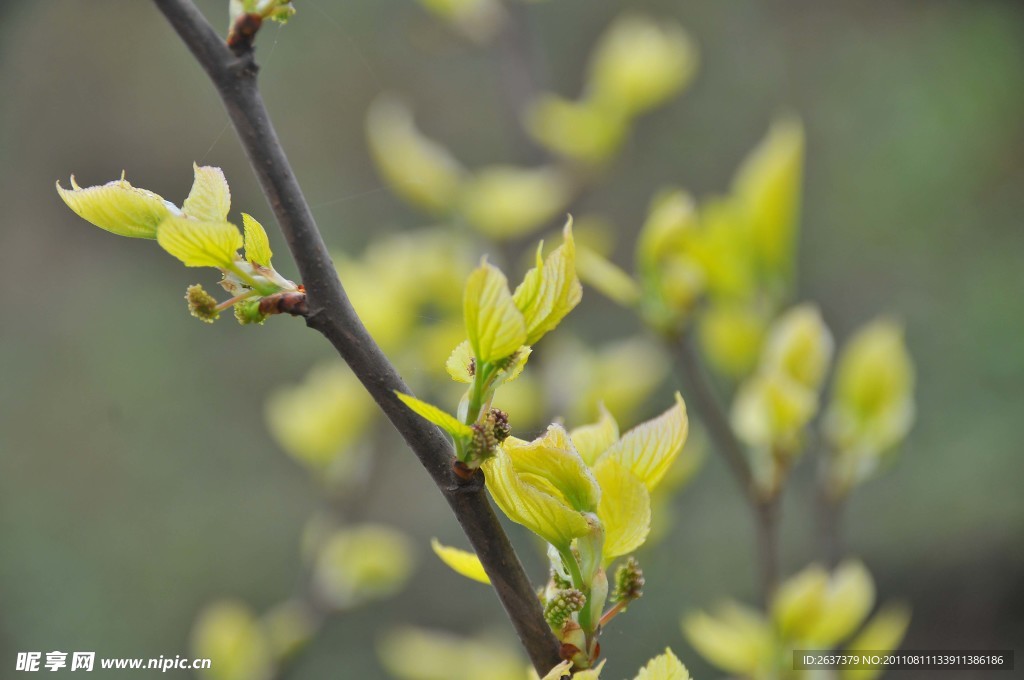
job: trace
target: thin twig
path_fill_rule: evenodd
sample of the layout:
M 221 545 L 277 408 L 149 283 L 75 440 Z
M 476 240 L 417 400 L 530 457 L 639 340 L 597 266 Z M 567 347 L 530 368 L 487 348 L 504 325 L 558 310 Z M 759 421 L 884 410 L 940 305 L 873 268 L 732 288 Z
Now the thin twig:
M 308 205 L 280 143 L 257 86 L 257 68 L 251 49 L 242 50 L 236 57 L 190 0 L 153 0 L 214 83 L 295 260 L 308 296 L 307 325 L 323 334 L 337 350 L 411 448 L 447 500 L 484 567 L 535 668 L 543 674 L 559 662 L 558 643 L 544 619 L 540 603 L 521 564 L 486 497 L 482 477 L 464 484 L 453 472 L 451 445 L 440 431 L 409 411 L 395 396 L 395 392 L 412 393 L 364 327 L 346 295 Z
M 823 559 L 829 568 L 834 568 L 840 560 L 844 552 L 842 525 L 843 512 L 845 505 L 845 498 L 836 498 L 828 493 L 826 486 L 822 483 L 817 495 L 817 510 L 820 546 Z
M 667 339 L 674 358 L 677 371 L 702 422 L 705 426 L 716 450 L 725 460 L 742 494 L 753 511 L 757 544 L 761 596 L 766 607 L 771 603 L 778 580 L 779 564 L 779 523 L 780 505 L 777 497 L 765 497 L 759 492 L 741 443 L 735 435 L 722 404 L 701 361 L 691 331 Z
M 752 474 L 741 444 L 734 433 L 719 399 L 702 364 L 691 333 L 687 332 L 668 340 L 668 345 L 672 351 L 679 374 L 688 392 L 693 398 L 693 403 L 716 448 L 725 460 L 742 494 L 749 499 L 755 498 L 757 494 Z

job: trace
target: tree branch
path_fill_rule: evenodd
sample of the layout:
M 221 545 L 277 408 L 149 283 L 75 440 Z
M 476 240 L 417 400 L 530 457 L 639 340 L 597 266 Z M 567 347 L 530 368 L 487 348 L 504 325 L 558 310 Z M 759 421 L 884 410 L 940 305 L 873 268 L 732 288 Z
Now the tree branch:
M 674 357 L 678 372 L 701 420 L 707 429 L 715 448 L 725 460 L 742 494 L 749 504 L 754 516 L 757 545 L 761 596 L 766 607 L 770 605 L 778 579 L 779 563 L 779 525 L 780 503 L 776 496 L 766 497 L 759 492 L 741 443 L 737 438 L 699 357 L 691 331 L 668 338 L 668 343 Z
M 427 424 L 398 401 L 394 392 L 412 393 L 364 327 L 346 295 L 308 205 L 277 136 L 256 84 L 257 67 L 250 47 L 232 52 L 190 0 L 153 0 L 213 82 L 223 102 L 264 193 L 276 217 L 298 267 L 308 298 L 307 325 L 323 334 L 330 341 L 411 448 L 443 494 L 482 563 L 535 668 L 543 675 L 560 661 L 558 644 L 543 616 L 539 600 L 519 560 L 484 493 L 482 475 L 465 484 L 452 472 L 453 454 L 450 443 L 436 427 Z

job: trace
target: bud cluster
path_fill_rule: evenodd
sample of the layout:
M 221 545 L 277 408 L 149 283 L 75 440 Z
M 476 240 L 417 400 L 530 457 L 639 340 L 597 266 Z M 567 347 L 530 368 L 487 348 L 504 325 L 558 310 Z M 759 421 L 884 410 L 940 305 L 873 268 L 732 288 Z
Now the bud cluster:
M 627 561 L 617 569 L 615 577 L 615 585 L 612 595 L 613 601 L 627 603 L 640 598 L 643 594 L 643 588 L 645 581 L 641 567 L 635 557 L 629 557 Z
M 554 630 L 560 630 L 573 614 L 582 610 L 586 602 L 585 594 L 576 589 L 570 588 L 557 591 L 545 604 L 544 615 L 547 622 Z

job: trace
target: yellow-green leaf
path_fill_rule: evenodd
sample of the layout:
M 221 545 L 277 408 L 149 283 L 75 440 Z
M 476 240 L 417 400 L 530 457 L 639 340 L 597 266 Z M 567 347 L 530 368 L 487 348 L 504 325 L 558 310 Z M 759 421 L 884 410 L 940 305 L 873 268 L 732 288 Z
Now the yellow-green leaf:
M 587 464 L 593 466 L 600 456 L 619 439 L 619 430 L 617 422 L 602 402 L 598 404 L 599 414 L 598 421 L 592 424 L 581 426 L 572 430 L 571 437 L 576 450 Z
M 695 200 L 683 190 L 670 190 L 659 193 L 652 201 L 646 220 L 641 230 L 637 245 L 637 261 L 640 271 L 653 274 L 655 267 L 666 258 L 683 253 L 698 229 L 699 221 Z
M 218 659 L 217 675 L 209 676 L 217 680 L 235 680 L 243 678 L 270 678 L 274 670 L 271 643 L 259 621 L 247 605 L 229 600 L 222 600 L 210 604 L 202 611 L 194 625 L 191 635 L 191 649 L 196 657 Z
M 909 607 L 904 604 L 887 604 L 865 625 L 861 632 L 846 645 L 846 650 L 855 653 L 864 650 L 876 650 L 881 653 L 897 650 L 910 623 L 911 613 Z M 858 670 L 840 669 L 840 680 L 873 680 L 882 674 L 882 670 Z
M 590 469 L 575 450 L 568 434 L 560 425 L 554 424 L 549 426 L 544 435 L 530 442 L 511 437 L 504 442 L 503 448 L 512 461 L 517 473 L 525 477 L 534 485 L 541 486 L 550 493 L 562 499 L 576 510 L 591 512 L 597 509 L 601 490 Z
M 527 272 L 522 283 L 517 288 L 514 295 L 515 304 L 522 313 L 526 323 L 527 333 L 526 344 L 532 345 L 544 335 L 555 328 L 558 324 L 581 300 L 582 288 L 576 273 L 575 258 L 575 245 L 572 233 L 572 220 L 570 216 L 563 230 L 564 242 L 542 262 L 539 248 L 536 267 Z
M 577 672 L 572 676 L 574 680 L 599 680 L 603 668 L 607 661 L 607 659 L 602 659 L 599 664 L 595 667 Z
M 161 223 L 157 233 L 157 240 L 161 247 L 189 267 L 214 267 L 222 269 L 230 268 L 236 260 L 237 250 L 243 246 L 242 236 L 236 226 L 227 222 L 207 222 L 181 217 L 169 217 Z
M 825 604 L 820 618 L 809 635 L 809 639 L 825 648 L 830 648 L 850 635 L 862 624 L 874 605 L 875 599 L 875 588 L 873 579 L 864 565 L 858 561 L 848 561 L 839 565 L 832 574 Z
M 870 455 L 878 455 L 898 445 L 908 432 L 914 420 L 915 408 L 913 397 L 915 374 L 911 358 L 906 347 L 901 326 L 890 319 L 878 319 L 862 327 L 843 349 L 838 360 L 831 403 L 825 420 L 826 432 L 834 445 L 841 450 L 859 449 Z
M 789 272 L 794 254 L 799 219 L 804 147 L 804 137 L 802 125 L 798 119 L 784 119 L 774 124 L 766 137 L 743 163 L 734 181 L 734 192 L 748 219 L 755 255 L 767 271 L 787 276 Z
M 666 648 L 665 653 L 650 660 L 646 666 L 642 668 L 634 680 L 690 680 L 690 675 L 686 668 L 670 649 Z
M 643 544 L 649 534 L 651 519 L 651 501 L 649 493 L 643 482 L 625 467 L 612 458 L 604 458 L 594 467 L 593 472 L 602 491 L 597 512 L 605 531 L 602 555 L 606 565 L 616 558 L 633 552 Z
M 592 55 L 587 86 L 591 97 L 609 107 L 617 107 L 629 115 L 635 115 L 656 106 L 683 88 L 694 74 L 697 64 L 696 48 L 680 26 L 667 22 L 659 23 L 639 15 L 624 15 L 616 20 L 601 38 Z
M 591 101 L 571 101 L 546 93 L 530 104 L 525 115 L 525 127 L 532 137 L 544 147 L 558 154 L 581 162 L 595 164 L 606 160 L 618 150 L 628 131 L 628 122 L 618 107 L 605 107 Z
M 486 584 L 490 584 L 490 580 L 485 571 L 482 564 L 476 554 L 441 544 L 438 539 L 432 538 L 431 546 L 436 555 L 447 565 L 457 573 L 470 579 Z
M 577 269 L 579 277 L 590 286 L 620 305 L 630 307 L 639 302 L 641 295 L 640 287 L 631 276 L 612 262 L 601 255 L 585 247 L 580 247 L 577 252 Z
M 688 419 L 685 404 L 680 394 L 676 393 L 676 404 L 659 416 L 633 428 L 603 454 L 602 458 L 610 458 L 625 466 L 644 483 L 649 491 L 653 491 L 668 470 L 686 441 L 688 430 Z
M 467 339 L 455 347 L 448 359 L 446 363 L 446 370 L 453 380 L 458 382 L 469 383 L 473 383 L 473 373 L 471 369 L 475 370 L 475 361 L 470 343 Z
M 561 169 L 555 167 L 523 168 L 508 166 L 495 166 L 478 170 L 464 185 L 460 205 L 464 216 L 469 223 L 483 234 L 496 239 L 509 239 L 534 231 L 559 214 L 567 205 L 571 197 L 571 188 L 569 180 Z
M 470 276 L 466 284 L 464 296 L 464 315 L 467 333 L 473 354 L 479 362 L 490 362 L 510 356 L 526 341 L 527 332 L 523 315 L 517 307 L 509 290 L 506 277 L 500 270 L 484 260 Z
M 460 193 L 463 180 L 464 170 L 447 149 L 422 134 L 416 127 L 410 110 L 396 97 L 384 94 L 371 105 L 367 120 L 367 133 L 370 149 L 378 170 L 395 192 L 404 199 L 435 214 L 443 214 L 453 207 Z
M 563 661 L 551 669 L 541 680 L 561 680 L 561 679 L 571 675 L 571 671 L 572 661 Z M 536 675 L 534 671 L 534 676 Z
M 812 565 L 784 581 L 779 587 L 772 603 L 772 614 L 781 635 L 788 640 L 803 640 L 818 622 L 826 603 L 826 599 L 829 582 L 829 575 L 820 565 Z
M 508 383 L 513 381 L 521 375 L 532 352 L 532 348 L 527 345 L 523 345 L 516 352 L 514 362 L 502 371 L 501 375 L 503 375 L 502 384 Z
M 220 168 L 194 164 L 194 182 L 189 194 L 182 206 L 182 210 L 187 216 L 200 220 L 210 222 L 223 222 L 227 220 L 231 201 L 230 190 L 223 172 Z
M 483 463 L 487 487 L 495 502 L 512 521 L 522 525 L 562 551 L 568 550 L 573 539 L 588 534 L 592 527 L 586 517 L 559 498 L 529 483 L 517 472 L 510 456 L 499 448 L 494 456 Z
M 133 186 L 123 178 L 103 185 L 84 188 L 78 186 L 73 175 L 71 179 L 72 189 L 66 190 L 56 183 L 57 192 L 65 203 L 78 215 L 92 224 L 117 235 L 138 238 L 156 238 L 158 225 L 174 213 L 167 202 L 157 194 Z
M 473 437 L 471 427 L 460 422 L 453 416 L 433 405 L 406 394 L 395 392 L 396 396 L 414 412 L 429 421 L 440 427 L 454 437 L 465 438 Z
M 453 350 L 446 363 L 446 370 L 453 380 L 470 384 L 473 380 L 472 366 L 475 372 L 475 360 L 468 340 L 462 342 Z M 524 345 L 519 348 L 515 355 L 515 360 L 512 365 L 502 371 L 502 384 L 511 382 L 520 376 L 532 351 L 529 346 Z
M 684 634 L 698 653 L 711 663 L 724 671 L 743 677 L 762 677 L 767 667 L 774 663 L 774 641 L 772 629 L 759 612 L 733 603 L 726 603 L 718 609 L 716 617 L 700 612 L 687 616 L 683 623 Z
M 807 303 L 792 308 L 779 317 L 773 324 L 765 344 L 761 361 L 761 370 L 779 371 L 814 391 L 821 385 L 830 364 L 834 347 L 833 338 L 816 306 Z
M 751 447 L 776 447 L 793 453 L 797 453 L 800 434 L 813 417 L 818 407 L 817 393 L 784 374 L 776 372 L 759 372 L 741 384 L 735 397 L 730 416 L 731 422 L 739 438 Z
M 249 214 L 242 213 L 244 233 L 244 242 L 246 259 L 251 262 L 269 268 L 272 254 L 267 233 L 261 224 Z

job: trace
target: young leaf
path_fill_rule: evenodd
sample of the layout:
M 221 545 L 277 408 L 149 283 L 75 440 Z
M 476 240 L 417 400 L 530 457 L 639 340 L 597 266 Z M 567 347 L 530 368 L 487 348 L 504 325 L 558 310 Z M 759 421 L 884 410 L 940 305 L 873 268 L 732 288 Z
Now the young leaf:
M 541 680 L 561 680 L 566 677 L 571 675 L 571 670 L 572 662 L 567 660 L 568 661 L 563 661 L 549 671 Z M 537 677 L 535 671 L 533 673 L 533 677 Z
M 543 225 L 564 209 L 570 198 L 570 184 L 563 170 L 553 167 L 544 167 L 533 169 L 504 166 L 494 166 L 479 170 L 466 182 L 462 192 L 461 209 L 466 220 L 482 233 L 496 239 L 508 239 L 528 233 Z
M 650 530 L 651 514 L 651 502 L 649 493 L 642 481 L 614 459 L 604 458 L 594 467 L 593 472 L 601 488 L 601 497 L 597 512 L 605 531 L 604 543 L 602 552 L 603 560 L 606 565 L 616 558 L 633 552 L 643 544 Z
M 541 260 L 539 247 L 537 254 L 537 266 L 528 272 L 514 294 L 515 304 L 522 313 L 527 329 L 526 344 L 532 345 L 552 329 L 579 303 L 582 296 L 582 288 L 576 273 L 575 258 L 575 245 L 572 232 L 572 220 L 570 216 L 563 230 L 564 242 L 544 260 Z
M 676 404 L 661 415 L 630 430 L 604 453 L 601 459 L 610 458 L 615 460 L 626 467 L 644 483 L 649 491 L 653 490 L 664 476 L 686 441 L 688 430 L 688 419 L 685 405 L 680 394 L 676 392 Z
M 136 238 L 156 238 L 158 225 L 173 213 L 167 202 L 157 194 L 133 186 L 123 178 L 103 185 L 84 188 L 78 186 L 73 175 L 71 179 L 72 190 L 65 190 L 57 181 L 56 189 L 63 201 L 78 215 L 92 224 L 117 235 Z
M 476 554 L 441 544 L 438 539 L 432 538 L 431 546 L 435 554 L 447 565 L 457 573 L 470 579 L 486 584 L 490 584 L 490 580 Z
M 595 289 L 613 301 L 625 307 L 631 307 L 639 302 L 642 294 L 640 287 L 631 276 L 615 264 L 601 255 L 585 247 L 579 247 L 577 254 L 577 269 L 579 277 L 591 287 Z
M 573 539 L 588 534 L 592 528 L 585 516 L 560 499 L 538 486 L 529 483 L 517 471 L 509 455 L 498 447 L 496 454 L 483 463 L 487 487 L 495 502 L 512 521 L 522 525 L 560 550 L 568 550 Z
M 462 187 L 464 170 L 447 149 L 425 136 L 416 128 L 411 111 L 396 97 L 384 94 L 372 103 L 368 114 L 366 128 L 370 150 L 379 172 L 398 195 L 411 203 L 436 214 L 444 214 L 454 206 Z
M 593 466 L 600 456 L 619 439 L 619 428 L 614 418 L 602 402 L 598 405 L 599 411 L 599 417 L 597 422 L 579 427 L 571 431 L 571 438 L 576 449 L 584 461 L 589 465 Z
M 865 620 L 875 603 L 875 586 L 871 575 L 860 561 L 848 561 L 839 565 L 834 571 L 830 580 L 826 603 L 821 616 L 809 638 L 824 647 L 830 647 L 845 639 L 855 631 Z
M 504 449 L 512 461 L 517 473 L 526 476 L 536 485 L 542 485 L 552 494 L 560 497 L 576 510 L 592 512 L 597 509 L 601 490 L 591 471 L 573 447 L 568 434 L 560 425 L 552 424 L 544 435 L 530 442 L 511 437 L 505 441 Z
M 750 154 L 738 171 L 734 183 L 734 192 L 748 219 L 755 253 L 762 266 L 769 272 L 787 276 L 791 267 L 799 220 L 804 146 L 804 135 L 802 125 L 798 119 L 785 119 L 775 123 L 764 140 Z
M 491 362 L 512 355 L 526 341 L 526 328 L 523 316 L 517 307 L 508 288 L 506 276 L 499 270 L 485 260 L 470 276 L 466 284 L 464 296 L 464 317 L 470 345 L 478 362 Z
M 242 236 L 234 225 L 227 222 L 207 222 L 181 217 L 169 217 L 161 223 L 157 233 L 157 240 L 161 247 L 189 267 L 213 267 L 223 269 L 231 268 L 236 258 L 236 251 L 243 245 Z
M 686 668 L 670 649 L 666 648 L 665 653 L 650 660 L 646 666 L 642 668 L 634 680 L 690 680 L 691 677 Z
M 446 363 L 446 370 L 454 381 L 466 383 L 472 383 L 475 369 L 475 361 L 470 343 L 467 339 L 455 347 L 448 359 Z
M 272 255 L 266 231 L 256 219 L 246 213 L 242 213 L 244 233 L 245 251 L 246 259 L 251 262 L 269 268 Z
M 229 186 L 223 173 L 220 168 L 194 164 L 194 182 L 188 196 L 182 206 L 182 210 L 188 216 L 200 220 L 210 222 L 223 222 L 227 220 L 231 202 Z
M 469 426 L 459 422 L 456 418 L 437 407 L 406 394 L 395 392 L 396 396 L 414 412 L 429 421 L 440 427 L 454 437 L 459 438 L 471 438 L 473 434 L 472 430 Z
M 727 603 L 718 610 L 718 616 L 713 616 L 700 612 L 687 616 L 683 623 L 684 634 L 698 653 L 718 668 L 741 677 L 763 677 L 768 665 L 774 663 L 775 642 L 772 628 L 759 612 L 734 603 Z
M 803 304 L 792 308 L 779 317 L 772 325 L 762 353 L 761 369 L 769 371 L 777 370 L 812 390 L 816 390 L 821 385 L 830 364 L 834 346 L 832 336 L 815 305 Z
M 697 64 L 697 50 L 681 27 L 673 23 L 659 23 L 639 15 L 624 15 L 616 20 L 600 39 L 591 57 L 587 86 L 590 97 L 609 107 L 617 107 L 631 117 L 658 105 L 685 87 L 694 74 Z

